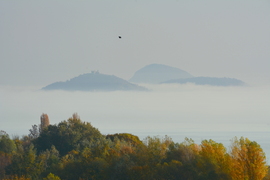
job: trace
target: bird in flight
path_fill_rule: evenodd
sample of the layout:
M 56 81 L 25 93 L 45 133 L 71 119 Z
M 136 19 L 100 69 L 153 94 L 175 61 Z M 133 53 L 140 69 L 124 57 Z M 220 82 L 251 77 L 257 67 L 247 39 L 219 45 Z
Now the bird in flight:
M 123 37 L 119 36 L 117 37 L 120 39 Z

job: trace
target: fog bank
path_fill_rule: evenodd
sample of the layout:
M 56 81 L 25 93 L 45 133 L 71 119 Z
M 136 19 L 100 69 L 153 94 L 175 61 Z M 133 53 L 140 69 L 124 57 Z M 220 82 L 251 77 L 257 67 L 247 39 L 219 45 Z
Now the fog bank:
M 11 87 L 1 87 L 0 92 L 0 107 L 1 116 L 0 123 L 1 125 L 0 130 L 4 130 L 11 135 L 26 135 L 33 124 L 40 124 L 39 116 L 43 113 L 48 113 L 51 124 L 56 124 L 63 120 L 68 119 L 74 112 L 78 113 L 83 121 L 91 122 L 92 125 L 100 130 L 104 134 L 121 133 L 125 132 L 134 134 L 142 138 L 148 135 L 152 136 L 157 135 L 167 135 L 171 137 L 177 142 L 182 142 L 185 137 L 193 138 L 198 141 L 206 138 L 210 138 L 217 141 L 228 141 L 235 136 L 244 136 L 262 143 L 262 147 L 269 148 L 267 144 L 270 140 L 269 128 L 270 113 L 269 109 L 270 105 L 270 86 L 254 87 L 221 87 L 199 86 L 189 84 L 185 85 L 143 85 L 152 90 L 149 92 L 88 92 L 40 91 L 38 87 L 23 87 L 19 88 Z

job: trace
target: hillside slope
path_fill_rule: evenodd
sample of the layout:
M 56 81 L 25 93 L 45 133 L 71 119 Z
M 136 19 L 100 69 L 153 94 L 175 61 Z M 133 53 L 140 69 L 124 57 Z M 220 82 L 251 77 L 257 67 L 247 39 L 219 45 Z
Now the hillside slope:
M 90 73 L 84 74 L 73 78 L 64 82 L 57 82 L 50 84 L 45 87 L 42 88 L 42 90 L 56 90 L 77 91 L 118 91 L 116 90 L 125 91 L 143 91 L 148 90 L 145 88 L 131 83 L 123 79 L 117 77 L 113 75 L 109 75 L 103 74 L 97 72 L 94 72 Z

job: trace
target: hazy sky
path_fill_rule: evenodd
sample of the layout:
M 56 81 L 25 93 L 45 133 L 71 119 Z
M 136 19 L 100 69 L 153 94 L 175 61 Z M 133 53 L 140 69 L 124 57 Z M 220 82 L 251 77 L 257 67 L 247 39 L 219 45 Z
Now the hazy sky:
M 259 1 L 240 0 L 236 1 L 186 1 L 182 0 L 166 1 L 151 0 L 95 1 L 35 1 L 9 1 L 1 0 L 0 5 L 0 85 L 33 85 L 44 86 L 56 81 L 63 81 L 92 70 L 98 70 L 102 73 L 115 75 L 125 79 L 131 78 L 134 72 L 146 65 L 153 63 L 158 63 L 177 67 L 197 76 L 234 77 L 250 83 L 270 83 L 270 1 L 265 0 Z M 122 39 L 117 38 L 120 34 Z

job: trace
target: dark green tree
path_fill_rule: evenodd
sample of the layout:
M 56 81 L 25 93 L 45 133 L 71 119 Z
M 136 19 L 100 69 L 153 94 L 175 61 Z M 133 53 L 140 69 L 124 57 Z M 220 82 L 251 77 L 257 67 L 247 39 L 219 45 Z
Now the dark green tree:
M 50 149 L 53 144 L 55 147 L 59 152 L 61 156 L 66 155 L 69 151 L 81 149 L 88 146 L 91 143 L 96 141 L 103 136 L 102 135 L 102 134 L 88 122 L 82 122 L 79 118 L 78 120 L 78 116 L 73 115 L 73 117 L 68 119 L 67 121 L 63 121 L 61 122 L 57 125 L 50 125 L 44 129 L 43 130 L 39 137 L 37 138 L 33 141 L 39 153 L 40 152 L 47 150 L 45 149 Z

